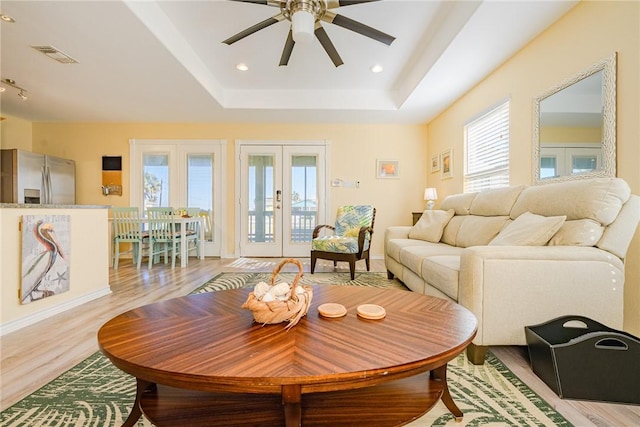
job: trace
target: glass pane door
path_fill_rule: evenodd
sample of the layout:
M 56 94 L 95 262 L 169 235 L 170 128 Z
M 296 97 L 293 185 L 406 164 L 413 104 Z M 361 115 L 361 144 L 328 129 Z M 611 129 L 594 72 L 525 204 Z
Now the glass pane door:
M 241 183 L 240 220 L 241 226 L 240 249 L 242 256 L 280 256 L 281 250 L 281 207 L 282 203 L 281 170 L 281 146 L 242 146 L 241 151 Z
M 283 159 L 286 169 L 284 174 L 283 191 L 288 197 L 287 203 L 282 206 L 283 212 L 283 256 L 309 256 L 313 231 L 316 225 L 319 224 L 320 212 L 319 207 L 324 207 L 324 174 L 323 159 L 324 147 L 312 146 L 283 146 Z M 322 209 L 322 218 L 324 218 L 324 210 Z
M 169 206 L 169 153 L 143 153 L 143 204 L 144 212 L 149 207 Z
M 187 153 L 186 157 L 187 173 L 187 202 L 186 207 L 200 209 L 201 216 L 205 218 L 205 231 L 204 229 L 205 240 L 210 241 L 214 240 L 213 230 L 211 226 L 213 215 L 213 197 L 214 193 L 213 189 L 214 169 L 213 171 L 214 159 L 214 154 L 199 154 Z
M 224 231 L 221 225 L 224 221 L 224 213 L 221 207 L 225 196 L 221 181 L 224 174 L 224 142 L 215 140 L 132 140 L 131 178 L 132 182 L 131 206 L 141 206 L 145 212 L 148 207 L 166 206 L 176 208 L 199 208 L 204 220 L 205 241 L 204 246 L 205 256 L 221 256 Z
M 324 156 L 324 146 L 278 146 L 242 145 L 240 149 L 241 192 L 240 199 L 240 255 L 273 257 L 292 256 L 309 256 L 313 230 L 320 218 L 324 219 Z
M 276 230 L 276 226 L 274 223 L 274 191 L 278 191 L 278 197 L 282 197 L 279 191 L 275 190 L 274 171 L 275 155 L 249 155 L 248 159 L 249 167 L 249 177 L 248 181 L 249 189 L 249 212 L 247 225 L 248 229 L 248 241 L 252 243 L 273 243 Z

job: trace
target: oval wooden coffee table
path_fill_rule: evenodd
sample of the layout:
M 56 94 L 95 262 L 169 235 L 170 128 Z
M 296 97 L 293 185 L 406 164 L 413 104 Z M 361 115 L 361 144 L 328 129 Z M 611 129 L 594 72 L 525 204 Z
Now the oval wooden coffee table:
M 254 323 L 250 312 L 240 308 L 251 289 L 242 289 L 191 295 L 152 304 L 131 310 L 110 320 L 98 332 L 99 347 L 115 366 L 137 378 L 137 394 L 133 409 L 124 425 L 133 426 L 142 413 L 156 425 L 223 426 L 259 425 L 264 426 L 329 426 L 353 424 L 372 426 L 404 425 L 430 410 L 440 398 L 458 420 L 463 415 L 450 396 L 446 381 L 447 363 L 461 353 L 476 335 L 477 321 L 468 310 L 452 302 L 407 291 L 350 286 L 314 286 L 314 298 L 309 313 L 294 327 L 286 332 L 284 324 L 263 326 Z M 356 307 L 365 303 L 378 304 L 386 309 L 386 316 L 379 320 L 365 320 L 356 314 Z M 348 309 L 347 315 L 339 318 L 325 318 L 318 315 L 317 306 L 329 302 L 340 303 Z

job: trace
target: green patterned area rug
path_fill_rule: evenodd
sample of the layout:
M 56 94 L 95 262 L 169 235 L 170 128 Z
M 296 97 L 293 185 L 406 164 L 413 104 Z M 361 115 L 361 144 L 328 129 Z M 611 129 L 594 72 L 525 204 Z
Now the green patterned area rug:
M 1 425 L 5 427 L 82 426 L 102 427 L 107 426 L 120 426 L 127 417 L 135 397 L 135 379 L 114 367 L 102 353 L 98 352 L 40 389 L 1 413 Z M 502 362 L 490 353 L 484 365 L 476 366 L 469 363 L 463 354 L 450 362 L 448 370 L 449 389 L 455 401 L 464 414 L 463 423 L 456 423 L 452 416 L 441 402 L 423 417 L 408 425 L 412 427 L 441 426 L 571 426 L 571 424 L 513 374 Z M 348 273 L 318 273 L 313 275 L 305 274 L 302 279 L 302 283 L 367 286 L 407 290 L 405 286 L 396 280 L 387 280 L 385 273 L 358 273 L 352 282 Z M 259 281 L 270 281 L 271 273 L 222 273 L 193 292 L 208 292 L 252 286 Z M 291 281 L 296 273 L 279 273 L 279 280 Z M 141 417 L 136 426 L 153 426 L 150 422 Z

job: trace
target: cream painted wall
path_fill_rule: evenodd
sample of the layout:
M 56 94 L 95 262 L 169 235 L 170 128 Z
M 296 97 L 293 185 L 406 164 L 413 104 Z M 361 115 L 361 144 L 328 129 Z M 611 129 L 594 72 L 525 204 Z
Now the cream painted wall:
M 3 116 L 4 120 L 0 121 L 0 149 L 15 148 L 31 151 L 32 137 L 32 123 L 26 120 L 10 116 Z
M 330 180 L 337 178 L 360 181 L 360 188 L 329 187 L 330 212 L 334 212 L 340 204 L 365 203 L 374 205 L 377 209 L 371 257 L 383 257 L 383 231 L 391 225 L 411 224 L 411 212 L 424 209 L 423 195 L 426 175 L 426 125 L 356 125 L 334 124 L 223 124 L 115 123 L 33 123 L 33 151 L 75 159 L 77 171 L 77 198 L 79 204 L 105 204 L 124 206 L 129 204 L 130 190 L 129 139 L 227 139 L 227 173 L 225 180 L 227 191 L 227 238 L 225 255 L 232 256 L 234 248 L 234 222 L 235 140 L 330 140 Z M 123 159 L 123 195 L 104 197 L 101 193 L 101 159 L 102 155 L 121 155 Z M 392 159 L 400 161 L 400 179 L 376 179 L 376 159 Z
M 579 4 L 488 77 L 427 125 L 428 155 L 432 156 L 450 147 L 454 149 L 454 178 L 442 182 L 437 174 L 427 173 L 428 186 L 437 188 L 439 196 L 462 192 L 463 144 L 463 126 L 469 120 L 505 99 L 511 99 L 511 125 L 510 180 L 512 185 L 532 183 L 532 159 L 533 99 L 546 90 L 614 52 L 618 52 L 617 85 L 617 175 L 628 182 L 634 194 L 640 194 L 640 101 L 640 2 L 586 1 Z M 640 336 L 640 230 L 638 230 L 627 254 L 624 316 L 625 330 Z
M 107 209 L 101 208 L 69 209 L 35 208 L 0 208 L 0 256 L 2 267 L 0 271 L 0 322 L 3 334 L 33 323 L 77 305 L 110 293 L 108 259 Z M 19 228 L 22 215 L 71 215 L 70 248 L 69 260 L 70 264 L 70 288 L 67 292 L 27 304 L 21 304 L 18 297 L 21 269 L 21 232 Z

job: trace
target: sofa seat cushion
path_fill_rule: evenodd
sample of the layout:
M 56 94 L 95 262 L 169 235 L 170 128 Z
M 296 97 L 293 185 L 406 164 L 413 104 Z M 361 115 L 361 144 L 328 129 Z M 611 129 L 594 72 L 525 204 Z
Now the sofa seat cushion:
M 422 277 L 427 283 L 445 294 L 454 300 L 458 302 L 458 287 L 460 264 L 460 255 L 439 255 L 429 257 L 424 260 L 422 266 Z
M 426 246 L 430 246 L 435 245 L 432 243 L 416 239 L 400 238 L 394 238 L 387 241 L 386 246 L 386 255 L 396 260 L 396 261 L 400 261 L 400 254 L 401 250 L 408 247 L 412 247 L 416 246 L 421 247 Z
M 332 236 L 323 236 L 312 240 L 312 250 L 317 251 L 340 253 L 358 253 L 358 239 L 354 237 L 330 235 Z
M 423 265 L 424 259 L 434 256 L 445 256 L 449 255 L 453 256 L 457 256 L 462 252 L 463 248 L 454 247 L 443 244 L 434 244 L 432 243 L 425 246 L 411 246 L 403 248 L 400 252 L 400 256 L 398 261 L 417 275 L 422 277 Z

